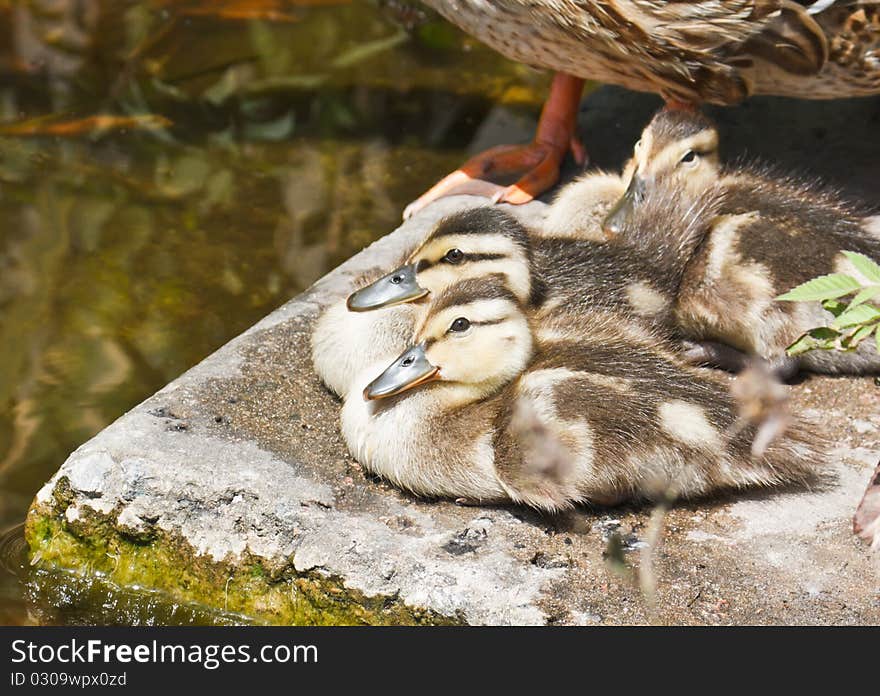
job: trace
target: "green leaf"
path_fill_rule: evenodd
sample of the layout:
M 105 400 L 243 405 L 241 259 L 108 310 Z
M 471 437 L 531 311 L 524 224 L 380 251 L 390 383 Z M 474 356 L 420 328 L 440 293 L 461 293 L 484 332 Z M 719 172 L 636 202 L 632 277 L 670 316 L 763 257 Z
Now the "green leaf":
M 880 309 L 868 304 L 862 304 L 849 308 L 834 320 L 832 327 L 839 329 L 860 325 L 877 320 L 880 316 Z
M 826 300 L 822 302 L 823 308 L 831 313 L 834 317 L 838 317 L 840 315 L 847 309 L 848 305 L 845 303 L 838 300 Z
M 853 307 L 873 299 L 879 295 L 880 295 L 880 285 L 871 285 L 864 288 L 855 295 L 854 299 L 850 302 L 849 306 Z
M 842 342 L 843 347 L 849 350 L 855 349 L 865 339 L 870 336 L 872 332 L 876 329 L 878 325 L 874 324 L 869 326 L 863 326 L 859 328 L 852 334 L 844 339 Z
M 842 251 L 843 255 L 851 262 L 858 272 L 864 276 L 870 283 L 880 283 L 880 265 L 865 255 L 860 253 L 849 251 Z
M 804 334 L 794 341 L 786 350 L 787 354 L 791 356 L 796 356 L 814 349 L 831 350 L 835 349 L 838 344 L 838 340 L 841 335 L 838 331 L 828 327 L 819 327 Z
M 850 338 L 850 343 L 856 345 L 869 336 L 877 329 L 877 323 L 872 325 L 860 327 Z
M 848 275 L 837 273 L 817 277 L 798 286 L 775 299 L 783 301 L 820 301 L 840 297 L 859 290 L 862 286 L 860 282 Z
M 862 341 L 867 338 L 877 329 L 877 324 L 867 326 L 863 326 L 856 329 L 853 333 L 842 340 L 841 344 L 845 349 L 850 350 L 856 349 Z

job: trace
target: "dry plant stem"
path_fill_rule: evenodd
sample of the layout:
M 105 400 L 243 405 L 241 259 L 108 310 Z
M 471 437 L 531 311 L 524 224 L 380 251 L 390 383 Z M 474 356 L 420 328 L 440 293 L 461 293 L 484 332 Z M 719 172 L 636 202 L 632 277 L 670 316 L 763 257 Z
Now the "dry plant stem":
M 641 552 L 639 569 L 637 575 L 638 586 L 644 598 L 650 623 L 655 624 L 660 623 L 657 608 L 657 577 L 655 565 L 662 539 L 662 535 L 665 519 L 674 497 L 668 492 L 666 497 L 656 505 L 649 520 L 644 546 Z

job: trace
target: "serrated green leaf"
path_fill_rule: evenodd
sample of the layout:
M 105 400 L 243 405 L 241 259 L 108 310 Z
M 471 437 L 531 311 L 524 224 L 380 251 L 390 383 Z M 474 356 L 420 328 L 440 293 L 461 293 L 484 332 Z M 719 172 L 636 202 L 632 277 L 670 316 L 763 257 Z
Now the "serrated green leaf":
M 836 273 L 818 277 L 806 282 L 779 296 L 775 299 L 783 301 L 821 301 L 840 297 L 855 292 L 862 287 L 860 282 L 848 275 L 840 273 Z
M 880 283 L 880 265 L 865 255 L 857 252 L 847 251 L 842 251 L 843 255 L 851 262 L 858 272 L 864 276 L 870 283 Z
M 880 296 L 880 285 L 870 285 L 858 292 L 848 306 L 853 307 Z
M 786 354 L 790 356 L 796 356 L 807 352 L 811 350 L 816 346 L 810 338 L 808 334 L 804 334 L 797 339 L 786 348 Z
M 849 308 L 834 320 L 832 327 L 839 329 L 860 325 L 877 320 L 880 316 L 880 309 L 868 304 L 862 304 Z

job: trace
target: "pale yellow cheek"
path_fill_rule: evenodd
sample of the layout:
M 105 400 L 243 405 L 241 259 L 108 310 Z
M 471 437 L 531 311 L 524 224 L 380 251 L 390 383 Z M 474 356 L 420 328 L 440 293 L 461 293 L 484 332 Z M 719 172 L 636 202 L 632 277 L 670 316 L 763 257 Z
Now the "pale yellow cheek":
M 707 163 L 703 163 L 691 171 L 686 171 L 681 174 L 689 192 L 692 197 L 697 197 L 713 185 L 717 180 L 717 174 Z
M 429 291 L 435 295 L 447 288 L 457 281 L 463 279 L 462 275 L 451 266 L 444 264 L 438 264 L 419 274 L 417 280 L 420 286 Z

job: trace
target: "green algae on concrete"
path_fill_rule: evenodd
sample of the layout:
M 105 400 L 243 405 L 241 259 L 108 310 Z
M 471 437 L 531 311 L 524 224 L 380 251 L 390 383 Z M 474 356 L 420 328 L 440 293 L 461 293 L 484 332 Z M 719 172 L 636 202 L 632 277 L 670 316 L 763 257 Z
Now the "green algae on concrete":
M 28 515 L 25 532 L 33 564 L 56 569 L 67 569 L 109 588 L 146 588 L 166 594 L 169 603 L 184 603 L 222 611 L 225 622 L 297 625 L 437 625 L 457 623 L 454 619 L 435 615 L 431 612 L 406 606 L 395 597 L 366 597 L 355 591 L 347 590 L 339 578 L 319 576 L 315 573 L 298 574 L 291 566 L 271 574 L 258 559 L 247 559 L 233 564 L 215 562 L 197 554 L 185 541 L 163 534 L 151 534 L 149 538 L 131 535 L 126 530 L 117 528 L 110 519 L 96 512 L 88 512 L 73 519 L 65 519 L 58 514 L 58 509 L 34 507 Z M 64 582 L 57 574 L 54 582 Z

